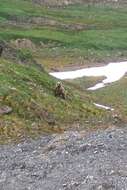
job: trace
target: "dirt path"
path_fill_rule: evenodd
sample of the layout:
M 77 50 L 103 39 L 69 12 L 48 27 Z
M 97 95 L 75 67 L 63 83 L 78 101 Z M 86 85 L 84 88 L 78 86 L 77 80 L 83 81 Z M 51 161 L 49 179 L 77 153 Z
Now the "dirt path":
M 6 145 L 0 146 L 0 190 L 127 190 L 127 128 L 122 128 L 110 127 L 110 128 L 103 130 L 94 131 L 90 133 L 80 132 L 67 132 L 61 135 L 57 135 L 47 136 L 42 137 L 37 140 L 27 140 L 26 142 L 16 145 Z

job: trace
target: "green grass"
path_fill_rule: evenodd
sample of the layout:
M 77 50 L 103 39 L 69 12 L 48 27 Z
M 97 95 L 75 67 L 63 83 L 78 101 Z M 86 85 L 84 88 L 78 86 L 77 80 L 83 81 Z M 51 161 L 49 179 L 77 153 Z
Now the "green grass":
M 119 25 L 126 26 L 126 7 L 119 8 L 115 8 L 108 6 L 101 6 L 97 5 L 93 6 L 81 5 L 75 5 L 62 8 L 49 8 L 37 5 L 34 4 L 29 1 L 12 0 L 10 4 L 10 0 L 1 0 L 0 5 L 0 11 L 2 16 L 3 14 L 3 17 L 14 16 L 20 16 L 18 17 L 25 16 L 29 16 L 34 17 L 32 16 L 40 17 L 40 16 L 54 19 L 69 23 L 77 23 L 98 24 L 102 23 L 103 27 L 106 22 L 108 26 L 112 23 L 112 24 L 116 22 L 118 24 L 118 20 L 122 20 L 119 24 Z
M 104 79 L 104 77 L 103 76 L 99 77 L 85 77 L 74 79 L 71 80 L 71 79 L 67 81 L 71 83 L 70 84 L 78 88 L 82 91 L 83 89 L 83 91 L 95 85 Z
M 13 63 L 3 59 L 0 59 L 0 106 L 4 106 L 6 105 L 12 107 L 13 111 L 11 114 L 7 115 L 7 114 L 0 116 L 0 137 L 1 141 L 9 139 L 18 139 L 25 136 L 34 134 L 34 136 L 43 132 L 59 132 L 68 128 L 77 123 L 86 128 L 85 121 L 87 120 L 90 122 L 89 127 L 94 125 L 98 123 L 98 120 L 105 120 L 106 113 L 94 107 L 92 101 L 87 93 L 82 92 L 66 83 L 64 85 L 66 90 L 68 94 L 66 100 L 59 98 L 54 96 L 54 87 L 56 83 L 56 80 L 43 71 L 38 70 L 37 68 Z M 49 122 L 52 121 L 52 123 Z
M 126 123 L 127 121 L 127 90 L 126 85 L 127 81 L 127 77 L 125 75 L 125 77 L 118 81 L 108 85 L 106 87 L 98 89 L 98 90 L 93 91 L 89 91 L 89 96 L 92 97 L 90 98 L 95 100 L 93 101 L 99 104 L 106 105 L 112 108 L 114 108 L 114 113 L 118 114 L 122 121 Z M 82 78 L 68 81 L 73 85 L 73 86 L 78 87 L 81 91 L 93 86 L 101 81 L 102 81 L 103 77 L 86 77 Z
M 115 60 L 119 58 L 127 58 L 127 26 L 126 22 L 127 18 L 127 7 L 116 7 L 100 5 L 86 6 L 88 5 L 72 5 L 67 7 L 55 8 L 50 8 L 33 4 L 29 1 L 25 1 L 13 0 L 10 4 L 8 0 L 1 0 L 0 5 L 0 21 L 1 25 L 0 34 L 0 40 L 5 40 L 9 41 L 13 39 L 22 38 L 30 38 L 36 45 L 40 44 L 40 40 L 46 46 L 42 47 L 39 47 L 36 56 L 39 60 L 43 60 L 43 64 L 49 68 L 48 64 L 52 65 L 51 60 L 52 56 L 53 57 L 61 58 L 61 63 L 64 67 L 72 62 L 79 62 L 81 56 L 84 60 L 84 63 L 88 61 L 90 64 L 96 62 L 105 62 L 111 60 Z M 30 23 L 28 24 L 27 20 L 38 17 L 46 18 L 49 22 L 43 22 L 43 24 L 34 24 Z M 17 19 L 17 25 L 9 24 L 7 23 L 8 19 L 10 21 Z M 79 29 L 76 27 L 80 25 L 85 27 L 81 29 Z M 49 21 L 56 21 L 53 25 Z M 58 66 L 57 62 L 55 66 Z M 23 20 L 23 23 L 20 21 Z M 70 61 L 70 57 L 72 58 Z M 28 29 L 29 24 L 30 26 Z
M 35 62 L 40 63 L 48 69 L 57 68 L 61 68 L 68 65 L 92 65 L 97 63 L 95 62 L 105 62 L 111 60 L 122 59 L 127 57 L 127 26 L 126 22 L 127 18 L 127 7 L 117 7 L 98 5 L 93 6 L 81 5 L 76 5 L 58 8 L 54 7 L 50 8 L 33 4 L 30 0 L 23 1 L 19 0 L 5 0 L 0 0 L 0 41 L 4 41 L 8 45 L 9 49 L 6 48 L 0 61 L 0 106 L 8 105 L 13 108 L 13 112 L 7 115 L 0 116 L 0 142 L 6 142 L 9 140 L 19 139 L 28 136 L 35 136 L 44 132 L 60 132 L 74 126 L 79 126 L 84 128 L 99 124 L 97 122 L 107 123 L 110 119 L 111 115 L 93 106 L 93 102 L 98 101 L 102 98 L 102 103 L 103 102 L 108 105 L 108 95 L 103 99 L 104 94 L 112 93 L 112 90 L 104 91 L 108 89 L 89 94 L 81 87 L 84 83 L 84 79 L 73 82 L 63 82 L 68 94 L 66 101 L 54 96 L 54 92 L 53 90 L 57 80 L 48 75 L 44 70 L 36 66 Z M 24 38 L 31 39 L 36 46 L 36 50 L 20 49 L 13 47 L 11 41 L 19 38 Z M 111 105 L 116 105 L 115 100 L 120 100 L 120 96 L 124 96 L 124 100 L 120 109 L 121 111 L 126 99 L 126 93 L 120 91 L 118 97 L 111 101 Z M 91 83 L 94 84 L 96 79 L 86 79 L 85 84 L 86 89 Z M 31 20 L 40 17 L 47 19 L 41 23 L 35 23 Z M 119 88 L 119 85 L 113 90 L 117 92 Z
M 96 91 L 92 93 L 94 97 L 95 95 L 96 97 L 96 101 L 97 101 L 103 104 L 106 104 L 112 107 L 116 110 L 116 114 L 118 112 L 121 117 L 125 121 L 127 121 L 127 89 L 126 87 L 127 79 L 125 76 L 124 78 L 117 82 L 115 82 L 110 85 L 106 87 Z
M 38 51 L 36 55 L 36 56 L 40 57 L 45 63 L 45 61 L 46 60 L 42 58 L 48 57 L 51 58 L 55 56 L 56 57 L 66 57 L 71 57 L 76 59 L 82 56 L 84 60 L 89 60 L 89 61 L 93 59 L 96 62 L 101 61 L 105 61 L 106 57 L 108 60 L 109 58 L 114 56 L 115 58 L 120 57 L 126 57 L 127 53 L 127 29 L 101 30 L 93 31 L 95 30 L 87 31 L 73 32 L 69 32 L 54 30 L 49 30 L 48 28 L 36 29 L 31 30 L 27 29 L 8 28 L 6 29 L 1 29 L 0 34 L 0 38 L 5 40 L 9 39 L 8 40 L 20 38 L 28 38 L 32 40 L 36 43 L 40 42 L 41 41 L 45 44 L 51 44 L 52 42 L 53 47 L 48 47 Z M 65 63 L 62 64 L 66 64 L 66 61 Z

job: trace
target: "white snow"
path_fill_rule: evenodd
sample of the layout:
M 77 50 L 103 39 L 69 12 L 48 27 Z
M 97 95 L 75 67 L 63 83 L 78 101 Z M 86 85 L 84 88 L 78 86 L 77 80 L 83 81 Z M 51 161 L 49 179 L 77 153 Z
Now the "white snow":
M 59 72 L 54 72 L 49 74 L 57 78 L 62 80 L 69 79 L 74 79 L 83 77 L 87 76 L 85 77 L 99 77 L 104 76 L 105 78 L 102 82 L 98 83 L 94 86 L 93 87 L 89 87 L 88 90 L 96 90 L 102 88 L 106 86 L 106 84 L 112 83 L 119 80 L 126 74 L 127 70 L 127 61 L 123 62 L 113 63 L 110 63 L 107 65 L 100 67 L 94 67 L 81 69 L 73 71 Z M 103 105 L 95 103 L 94 104 L 94 105 L 100 108 L 112 111 L 114 110 L 113 108 Z
M 65 80 L 66 79 L 74 79 L 84 77 L 84 76 L 89 77 L 98 77 L 102 76 L 107 77 L 100 83 L 99 83 L 92 87 L 88 88 L 88 90 L 96 90 L 100 88 L 105 87 L 105 85 L 119 80 L 126 74 L 127 70 L 127 61 L 123 62 L 113 63 L 109 63 L 108 65 L 100 67 L 94 67 L 81 69 L 73 71 L 59 72 L 52 72 L 49 74 L 59 79 Z
M 100 108 L 106 109 L 107 110 L 114 111 L 114 109 L 110 107 L 103 105 L 95 103 L 94 104 L 94 105 Z

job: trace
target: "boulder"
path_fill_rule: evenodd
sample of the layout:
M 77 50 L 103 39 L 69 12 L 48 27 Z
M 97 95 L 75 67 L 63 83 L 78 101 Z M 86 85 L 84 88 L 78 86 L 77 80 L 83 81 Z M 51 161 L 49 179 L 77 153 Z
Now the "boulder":
M 28 49 L 35 50 L 36 48 L 32 41 L 28 39 L 16 39 L 15 41 L 11 41 L 11 46 L 12 44 L 15 48 L 20 49 L 25 48 L 23 49 Z

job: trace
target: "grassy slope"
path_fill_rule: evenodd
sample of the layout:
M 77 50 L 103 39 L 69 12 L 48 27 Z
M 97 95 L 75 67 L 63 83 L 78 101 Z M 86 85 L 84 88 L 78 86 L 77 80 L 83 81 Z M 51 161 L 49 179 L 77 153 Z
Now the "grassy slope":
M 0 105 L 2 106 L 7 105 L 12 107 L 13 111 L 11 114 L 7 115 L 0 116 L 0 136 L 1 140 L 9 138 L 15 139 L 15 138 L 33 134 L 35 135 L 42 132 L 50 132 L 54 131 L 59 132 L 62 130 L 67 129 L 69 125 L 76 123 L 83 125 L 85 127 L 84 123 L 86 120 L 90 121 L 89 126 L 95 125 L 99 120 L 103 120 L 105 116 L 105 112 L 99 110 L 95 108 L 92 104 L 92 100 L 88 100 L 91 98 L 85 93 L 83 93 L 66 84 L 65 83 L 65 87 L 68 93 L 68 97 L 66 101 L 61 99 L 54 96 L 53 89 L 55 85 L 56 80 L 51 77 L 46 73 L 41 71 L 34 67 L 30 67 L 13 63 L 3 59 L 0 59 Z
M 105 58 L 127 57 L 127 46 L 126 41 L 127 37 L 126 20 L 126 12 L 127 8 L 122 8 L 102 7 L 96 6 L 92 7 L 82 6 L 71 6 L 59 9 L 36 6 L 27 1 L 11 0 L 11 4 L 9 0 L 0 0 L 0 40 L 4 40 L 8 42 L 13 39 L 22 38 L 30 38 L 37 46 L 36 52 L 27 54 L 24 50 L 18 50 L 16 56 L 19 58 L 28 56 L 29 61 L 35 59 L 42 63 L 48 68 L 62 66 L 73 63 L 78 63 L 90 61 L 92 62 L 105 60 Z M 93 106 L 94 99 L 75 85 L 70 85 L 67 81 L 64 85 L 68 92 L 68 99 L 65 101 L 61 99 L 54 97 L 53 91 L 56 81 L 45 72 L 33 66 L 22 65 L 3 58 L 4 59 L 0 59 L 0 105 L 8 105 L 13 108 L 13 112 L 8 115 L 0 116 L 0 141 L 11 139 L 20 138 L 27 135 L 33 135 L 43 132 L 61 131 L 62 130 L 67 129 L 70 124 L 77 123 L 85 127 L 89 127 L 98 123 L 98 121 L 108 119 L 107 114 Z M 49 21 L 49 23 L 38 24 L 28 23 L 28 20 L 34 17 L 46 17 L 50 22 L 52 19 L 55 23 L 52 27 Z M 85 26 L 85 29 L 75 29 L 79 24 Z M 41 40 L 43 43 L 43 47 L 39 45 Z M 88 124 L 84 124 L 85 120 L 90 122 Z M 16 26 L 14 23 L 15 19 L 17 21 Z M 91 84 L 91 79 L 87 81 Z
M 126 86 L 127 82 L 127 78 L 126 77 L 122 79 L 121 80 L 110 85 L 105 88 L 103 88 L 99 90 L 94 92 L 93 95 L 95 96 L 96 94 L 96 101 L 100 102 L 101 100 L 101 103 L 105 104 L 110 105 L 116 109 L 123 119 L 127 121 L 127 90 Z
M 127 82 L 127 78 L 126 76 L 121 79 L 121 80 L 108 85 L 104 88 L 99 89 L 94 91 L 89 91 L 89 96 L 94 99 L 95 102 L 100 104 L 109 106 L 115 109 L 114 113 L 118 114 L 123 121 L 124 122 L 126 123 L 127 119 L 127 90 L 126 86 Z M 77 86 L 81 89 L 79 90 L 83 90 L 89 87 L 93 86 L 103 80 L 103 77 L 84 77 L 84 78 L 73 80 L 68 81 L 75 86 Z
M 65 66 L 65 65 L 74 63 L 78 64 L 90 62 L 105 62 L 106 60 L 122 58 L 127 57 L 127 29 L 126 25 L 127 15 L 127 7 L 121 8 L 113 8 L 110 6 L 103 6 L 97 5 L 93 6 L 77 5 L 69 6 L 65 8 L 51 8 L 41 7 L 38 5 L 34 5 L 28 1 L 12 0 L 11 5 L 8 0 L 1 0 L 0 5 L 0 18 L 2 26 L 0 30 L 0 38 L 8 40 L 12 39 L 21 38 L 31 38 L 35 43 L 39 43 L 40 41 L 44 43 L 44 47 L 40 48 L 36 54 L 36 58 L 39 62 L 44 64 L 49 68 L 61 65 Z M 30 22 L 31 27 L 28 27 L 28 20 L 34 17 L 41 17 L 45 18 L 50 22 L 41 24 L 31 24 Z M 6 21 L 10 20 L 14 20 L 15 17 L 19 21 L 16 26 L 12 24 L 7 25 Z M 22 27 L 21 18 L 23 18 L 23 22 L 27 22 Z M 78 29 L 79 24 L 85 28 Z M 50 21 L 55 21 L 55 23 L 51 25 Z M 54 60 L 52 64 L 52 57 Z

